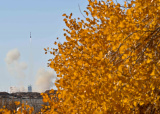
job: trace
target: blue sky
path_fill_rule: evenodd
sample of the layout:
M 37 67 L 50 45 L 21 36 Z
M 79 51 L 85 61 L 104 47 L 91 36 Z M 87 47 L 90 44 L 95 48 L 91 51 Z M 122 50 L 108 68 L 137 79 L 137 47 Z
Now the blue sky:
M 79 4 L 81 8 L 82 12 L 87 9 L 88 1 L 86 0 L 3 0 L 0 4 L 0 91 L 9 91 L 9 86 L 21 86 L 15 77 L 9 73 L 5 59 L 8 52 L 14 49 L 18 49 L 20 55 L 19 62 L 25 62 L 28 67 L 24 72 L 26 76 L 23 81 L 23 86 L 26 87 L 30 84 L 34 86 L 36 79 L 37 72 L 42 68 L 46 70 L 52 70 L 46 66 L 49 58 L 50 60 L 53 56 L 49 54 L 45 55 L 43 49 L 49 47 L 54 47 L 53 44 L 57 37 L 59 37 L 61 43 L 65 41 L 63 34 L 63 28 L 65 28 L 65 24 L 63 20 L 62 14 L 65 13 L 68 15 L 73 12 L 73 17 L 78 18 L 84 19 L 79 10 L 78 5 Z M 32 32 L 32 44 L 30 49 L 30 43 L 29 39 L 30 35 L 30 32 Z M 33 73 L 29 77 L 30 68 L 32 68 Z M 31 54 L 32 52 L 32 61 L 29 59 Z
M 68 14 L 73 13 L 73 17 L 81 17 L 83 18 L 79 11 L 78 4 L 79 3 L 82 11 L 85 10 L 86 6 L 87 6 L 88 2 L 87 0 L 3 0 L 5 1 L 1 1 L 0 8 L 0 91 L 8 91 L 9 93 L 9 87 L 12 86 L 20 86 L 17 81 L 17 79 L 8 72 L 8 69 L 5 61 L 6 55 L 9 51 L 14 49 L 17 48 L 20 54 L 19 62 L 25 62 L 28 66 L 26 70 L 24 70 L 24 72 L 26 76 L 23 81 L 23 86 L 26 87 L 30 84 L 32 84 L 34 89 L 35 78 L 37 73 L 40 68 L 44 68 L 46 70 L 51 70 L 47 66 L 48 59 L 52 58 L 52 55 L 49 54 L 45 55 L 44 52 L 43 48 L 51 47 L 55 47 L 54 46 L 53 44 L 57 37 L 59 37 L 61 43 L 62 42 L 66 41 L 63 35 L 63 28 L 65 28 L 65 24 L 63 20 L 62 14 L 64 13 Z M 32 69 L 33 73 L 32 74 L 33 79 L 27 79 L 27 78 L 29 74 L 30 61 L 29 56 L 30 58 L 31 49 L 32 49 Z M 30 43 L 29 39 L 30 35 L 30 32 L 32 32 L 32 48 L 30 49 Z

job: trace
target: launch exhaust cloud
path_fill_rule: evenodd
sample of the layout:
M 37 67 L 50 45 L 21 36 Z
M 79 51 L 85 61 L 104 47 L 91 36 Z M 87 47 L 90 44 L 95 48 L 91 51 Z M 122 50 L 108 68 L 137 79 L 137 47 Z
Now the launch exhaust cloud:
M 27 88 L 26 88 L 23 86 L 17 87 L 13 86 L 11 87 L 10 88 L 10 93 L 23 92 L 27 92 Z
M 12 49 L 14 50 L 10 50 L 7 54 L 5 60 L 7 64 L 9 64 L 13 63 L 13 62 L 18 60 L 20 56 L 20 54 L 18 50 L 19 49 Z
M 24 81 L 27 80 L 27 77 L 30 84 L 34 85 L 34 86 L 33 91 L 36 92 L 43 92 L 49 89 L 54 86 L 53 80 L 56 79 L 56 75 L 53 70 L 45 70 L 44 68 L 40 68 L 37 72 L 35 80 L 35 84 L 32 83 L 33 78 L 34 76 L 32 74 L 32 68 L 33 64 L 31 62 L 29 72 L 29 76 L 26 77 L 25 73 L 24 72 L 27 68 L 27 64 L 24 62 L 20 62 L 20 53 L 18 49 L 12 49 L 14 50 L 10 50 L 6 55 L 5 61 L 7 66 L 7 68 L 9 72 L 17 81 L 17 83 L 18 87 L 14 87 L 12 91 L 13 92 L 27 92 L 27 88 L 24 85 Z
M 37 79 L 35 85 L 36 85 L 39 92 L 44 92 L 46 90 L 50 89 L 51 86 L 52 88 L 54 84 L 53 84 L 52 80 L 56 78 L 56 76 L 53 71 L 53 70 L 46 71 L 44 68 L 40 68 L 37 73 L 36 78 Z
M 5 60 L 5 61 L 7 65 L 8 70 L 10 74 L 18 79 L 26 77 L 25 76 L 24 70 L 27 68 L 27 64 L 24 62 L 19 62 L 20 55 L 20 51 L 19 53 L 18 49 L 12 49 L 14 50 L 10 50 L 7 54 Z

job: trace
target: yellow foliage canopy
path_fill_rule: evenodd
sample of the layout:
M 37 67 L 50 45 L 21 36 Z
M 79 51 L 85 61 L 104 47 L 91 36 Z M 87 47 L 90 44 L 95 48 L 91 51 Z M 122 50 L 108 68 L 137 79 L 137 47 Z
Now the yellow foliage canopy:
M 141 104 L 145 107 L 148 103 L 153 104 L 158 114 L 159 100 L 159 95 L 157 92 L 160 88 L 160 12 L 160 0 L 137 0 L 129 2 L 125 2 L 123 6 L 110 0 L 98 2 L 97 0 L 88 0 L 89 4 L 87 8 L 86 15 L 91 15 L 92 19 L 88 17 L 86 18 L 86 22 L 83 20 L 76 22 L 76 19 L 66 18 L 64 20 L 68 29 L 64 30 L 68 33 L 65 34 L 67 41 L 60 45 L 57 52 L 53 51 L 53 53 L 56 53 L 54 59 L 50 62 L 50 67 L 56 71 L 59 78 L 56 83 L 58 90 L 60 100 L 54 103 L 51 109 L 53 112 L 72 113 L 114 113 L 112 112 L 128 113 L 135 112 L 140 113 L 140 108 Z M 55 111 L 54 105 L 57 106 Z M 66 14 L 62 15 L 66 17 Z

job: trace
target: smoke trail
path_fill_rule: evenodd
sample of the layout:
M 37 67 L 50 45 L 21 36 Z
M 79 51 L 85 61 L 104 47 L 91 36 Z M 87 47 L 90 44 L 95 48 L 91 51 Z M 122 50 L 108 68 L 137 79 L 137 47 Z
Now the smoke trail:
M 54 70 L 45 71 L 45 69 L 44 68 L 40 68 L 37 73 L 36 77 L 37 81 L 36 79 L 35 85 L 37 86 L 37 91 L 40 92 L 44 92 L 46 90 L 51 89 L 49 88 L 54 86 L 54 85 L 52 81 L 55 77 L 56 79 L 56 76 L 53 71 Z
M 33 59 L 32 48 L 32 44 L 31 33 L 30 35 L 30 47 L 29 60 L 29 72 L 28 81 L 31 83 L 29 84 L 33 83 L 31 79 L 33 79 Z
M 12 49 L 14 50 L 10 50 L 7 54 L 5 60 L 5 61 L 7 65 L 8 70 L 11 75 L 18 79 L 26 77 L 25 76 L 24 70 L 27 68 L 27 64 L 24 62 L 19 62 L 20 54 L 18 50 L 19 49 Z
M 31 37 L 30 39 L 30 46 L 31 44 Z

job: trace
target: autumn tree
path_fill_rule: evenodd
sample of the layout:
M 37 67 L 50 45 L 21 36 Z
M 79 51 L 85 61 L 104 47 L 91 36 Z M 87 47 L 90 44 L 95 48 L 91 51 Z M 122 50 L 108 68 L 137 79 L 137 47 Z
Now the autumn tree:
M 20 102 L 18 101 L 14 101 L 16 102 L 11 102 L 10 101 L 9 106 L 5 106 L 4 104 L 3 108 L 0 108 L 0 114 L 33 114 L 34 110 L 33 107 L 30 106 L 24 103 L 20 104 Z
M 154 108 L 154 113 L 159 113 L 160 105 L 159 97 L 160 81 L 160 4 L 160 0 L 137 0 L 125 1 L 123 5 L 117 2 L 110 0 L 104 1 L 88 0 L 89 4 L 87 7 L 87 11 L 84 11 L 85 15 L 85 19 L 76 18 L 72 18 L 72 13 L 69 15 L 63 14 L 67 29 L 64 29 L 64 35 L 67 41 L 62 44 L 55 42 L 55 45 L 59 45 L 57 49 L 53 48 L 52 50 L 44 49 L 54 55 L 50 60 L 49 66 L 56 71 L 58 79 L 55 84 L 58 89 L 58 101 L 54 102 L 47 96 L 45 96 L 44 100 L 49 101 L 51 104 L 47 113 L 87 113 L 85 114 L 94 113 L 129 113 L 152 113 Z M 141 109 L 146 108 L 145 111 Z M 148 106 L 150 104 L 152 108 Z

